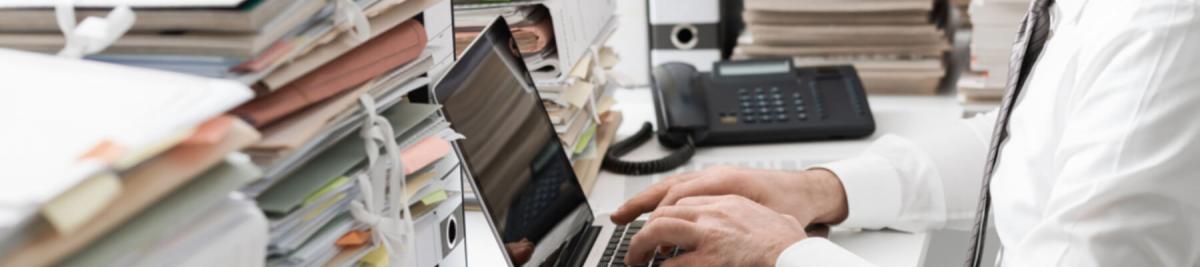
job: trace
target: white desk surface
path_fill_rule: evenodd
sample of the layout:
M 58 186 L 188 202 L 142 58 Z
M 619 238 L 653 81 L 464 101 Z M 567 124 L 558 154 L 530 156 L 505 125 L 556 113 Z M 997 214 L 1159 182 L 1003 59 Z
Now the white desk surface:
M 962 110 L 951 96 L 871 96 L 870 105 L 876 120 L 877 132 L 872 136 L 866 139 L 814 142 L 735 146 L 712 148 L 703 148 L 697 151 L 694 161 L 716 161 L 733 158 L 740 160 L 785 160 L 798 161 L 804 166 L 856 155 L 875 139 L 887 133 L 914 134 L 931 131 L 959 119 Z M 887 231 L 857 231 L 836 228 L 829 239 L 879 266 L 922 266 L 929 239 L 928 234 L 915 234 Z M 638 191 L 656 181 L 658 177 L 627 177 L 602 171 L 588 200 L 596 213 L 609 213 Z M 468 266 L 506 266 L 505 262 L 498 245 L 482 213 L 478 212 L 466 212 Z M 618 132 L 619 138 L 631 135 L 646 121 L 653 122 L 653 107 L 648 89 L 622 89 L 615 94 L 618 101 L 616 108 L 624 112 L 624 120 Z M 630 154 L 629 158 L 655 158 L 665 154 L 666 150 L 657 145 L 647 145 Z

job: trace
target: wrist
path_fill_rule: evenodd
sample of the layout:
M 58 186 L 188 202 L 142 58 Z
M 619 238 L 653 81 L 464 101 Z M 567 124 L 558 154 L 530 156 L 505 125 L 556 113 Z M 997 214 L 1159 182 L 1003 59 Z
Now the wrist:
M 813 209 L 813 223 L 836 224 L 845 220 L 848 216 L 848 203 L 845 191 L 842 183 L 839 177 L 831 171 L 821 168 L 818 168 L 803 172 L 806 180 L 802 183 L 811 188 L 809 196 Z

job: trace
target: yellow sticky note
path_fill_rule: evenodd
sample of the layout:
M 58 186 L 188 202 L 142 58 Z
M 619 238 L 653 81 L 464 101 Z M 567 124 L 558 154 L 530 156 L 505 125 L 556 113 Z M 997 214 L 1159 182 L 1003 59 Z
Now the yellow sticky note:
M 389 257 L 388 252 L 385 246 L 378 246 L 370 252 L 362 257 L 360 262 L 367 266 L 378 267 L 382 267 L 389 266 Z
M 99 213 L 116 198 L 121 189 L 120 178 L 110 173 L 104 173 L 89 178 L 47 203 L 42 207 L 42 213 L 50 224 L 59 234 L 68 235 L 72 233 L 89 220 Z
M 342 176 L 328 183 L 317 191 L 311 194 L 304 200 L 302 205 L 307 205 L 319 199 L 326 194 L 330 192 L 334 189 L 338 188 L 345 184 L 351 182 L 349 177 Z
M 413 177 L 408 178 L 408 184 L 406 188 L 405 196 L 409 198 L 414 197 L 417 192 L 418 191 L 433 180 L 437 174 L 433 172 L 425 172 Z
M 422 198 L 421 201 L 424 205 L 432 205 L 438 203 L 447 199 L 448 197 L 446 191 L 442 190 L 438 191 L 430 194 Z

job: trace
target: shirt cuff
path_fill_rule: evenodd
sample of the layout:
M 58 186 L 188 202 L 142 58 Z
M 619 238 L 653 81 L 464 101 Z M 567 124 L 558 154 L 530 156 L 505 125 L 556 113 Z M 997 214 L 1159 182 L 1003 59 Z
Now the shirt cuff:
M 776 267 L 822 266 L 875 266 L 870 263 L 824 238 L 806 238 L 791 245 L 782 252 L 777 259 L 776 263 Z
M 900 181 L 896 170 L 888 160 L 880 156 L 868 153 L 859 156 L 812 167 L 826 169 L 837 175 L 841 181 L 847 198 L 848 216 L 839 226 L 851 228 L 864 228 L 877 229 L 889 226 L 897 221 L 901 207 Z

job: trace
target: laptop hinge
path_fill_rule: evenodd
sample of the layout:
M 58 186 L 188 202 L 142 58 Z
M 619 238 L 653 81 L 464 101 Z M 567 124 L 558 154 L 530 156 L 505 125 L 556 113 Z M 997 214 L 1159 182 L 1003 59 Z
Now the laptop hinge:
M 600 226 L 594 226 L 589 224 L 584 226 L 580 233 L 576 236 L 578 237 L 569 242 L 566 252 L 570 253 L 569 257 L 562 257 L 563 261 L 559 262 L 558 266 L 571 267 L 578 267 L 583 266 L 600 232 L 601 228 Z

